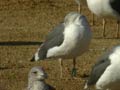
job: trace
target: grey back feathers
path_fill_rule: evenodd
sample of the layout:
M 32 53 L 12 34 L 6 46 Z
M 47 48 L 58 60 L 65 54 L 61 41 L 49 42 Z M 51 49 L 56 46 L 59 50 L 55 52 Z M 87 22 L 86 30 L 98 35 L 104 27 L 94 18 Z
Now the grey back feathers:
M 58 35 L 63 33 L 64 29 L 65 28 L 63 23 L 58 24 L 55 28 L 54 26 L 53 31 L 52 29 L 48 35 L 47 34 L 46 41 L 48 41 L 58 36 Z
M 40 61 L 41 60 L 42 60 L 46 58 L 46 56 L 48 49 L 49 49 L 55 46 L 60 46 L 62 43 L 64 39 L 63 30 L 64 32 L 64 24 L 62 23 L 60 24 L 53 29 L 48 35 L 46 38 L 45 42 L 43 44 L 40 49 L 38 53 Z
M 45 72 L 42 67 L 38 66 L 34 67 L 30 70 L 28 77 L 28 86 L 27 90 L 55 90 L 53 87 L 47 84 L 46 85 L 45 79 L 47 78 L 47 74 Z

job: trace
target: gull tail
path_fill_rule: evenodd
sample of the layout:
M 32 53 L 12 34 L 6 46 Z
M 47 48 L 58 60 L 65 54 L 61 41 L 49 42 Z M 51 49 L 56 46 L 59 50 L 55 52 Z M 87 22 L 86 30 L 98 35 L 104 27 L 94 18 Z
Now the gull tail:
M 37 61 L 46 59 L 47 50 L 46 52 L 46 50 L 42 48 L 42 46 L 39 48 L 38 48 L 37 52 L 35 54 L 31 59 L 30 61 L 33 62 L 33 61 Z

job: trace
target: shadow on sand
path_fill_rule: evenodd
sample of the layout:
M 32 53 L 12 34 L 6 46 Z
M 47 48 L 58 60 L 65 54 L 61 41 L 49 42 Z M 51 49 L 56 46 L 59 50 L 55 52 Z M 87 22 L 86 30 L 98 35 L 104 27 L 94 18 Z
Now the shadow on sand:
M 9 41 L 7 42 L 0 42 L 0 46 L 18 46 L 31 45 L 40 45 L 44 42 L 38 42 L 26 41 Z

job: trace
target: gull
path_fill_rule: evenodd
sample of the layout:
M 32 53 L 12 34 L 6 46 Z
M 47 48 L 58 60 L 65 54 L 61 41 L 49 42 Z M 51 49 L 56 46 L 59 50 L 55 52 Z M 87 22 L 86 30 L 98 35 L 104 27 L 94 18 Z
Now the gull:
M 60 63 L 61 73 L 60 77 L 62 78 L 62 65 L 63 67 L 62 60 L 65 59 L 73 59 L 73 71 L 76 72 L 75 66 L 76 64 L 76 58 L 81 55 L 89 49 L 89 45 L 91 40 L 91 32 L 89 24 L 85 16 L 80 14 L 76 12 L 70 12 L 65 16 L 64 21 L 65 22 L 61 23 L 54 28 L 48 35 L 45 41 L 44 42 L 35 54 L 31 60 L 32 61 L 46 60 L 47 58 L 49 59 L 54 58 L 51 60 L 55 59 L 59 59 Z
M 111 49 L 104 54 L 96 63 L 93 67 L 89 78 L 85 85 L 84 89 L 88 89 L 89 88 L 90 90 L 90 86 L 93 87 L 91 86 L 95 86 L 95 89 L 98 90 L 120 90 L 120 45 L 118 46 L 116 46 Z
M 117 29 L 116 36 L 118 39 L 119 35 L 119 26 L 120 12 L 120 0 L 87 0 L 87 4 L 89 9 L 96 15 L 104 18 L 116 18 L 117 20 Z M 105 38 L 105 25 L 106 23 L 104 19 L 103 20 L 103 35 Z
M 47 74 L 42 67 L 38 66 L 36 66 L 32 68 L 29 73 L 28 78 L 28 85 L 27 90 L 54 90 L 56 89 L 46 83 L 45 80 L 47 78 Z

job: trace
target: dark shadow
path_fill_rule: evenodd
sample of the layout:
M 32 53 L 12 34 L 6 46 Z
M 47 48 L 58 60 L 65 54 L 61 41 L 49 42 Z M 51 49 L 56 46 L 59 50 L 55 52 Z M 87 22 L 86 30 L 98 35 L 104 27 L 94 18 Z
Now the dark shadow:
M 0 70 L 7 70 L 16 68 L 17 69 L 23 69 L 28 67 L 20 66 L 22 67 L 0 67 Z
M 84 74 L 79 77 L 83 78 L 88 78 L 89 76 L 89 75 L 84 73 Z
M 0 67 L 0 70 L 9 69 L 8 67 Z
M 26 41 L 9 41 L 7 42 L 0 42 L 0 46 L 18 46 L 31 45 L 40 45 L 44 42 L 38 42 Z

